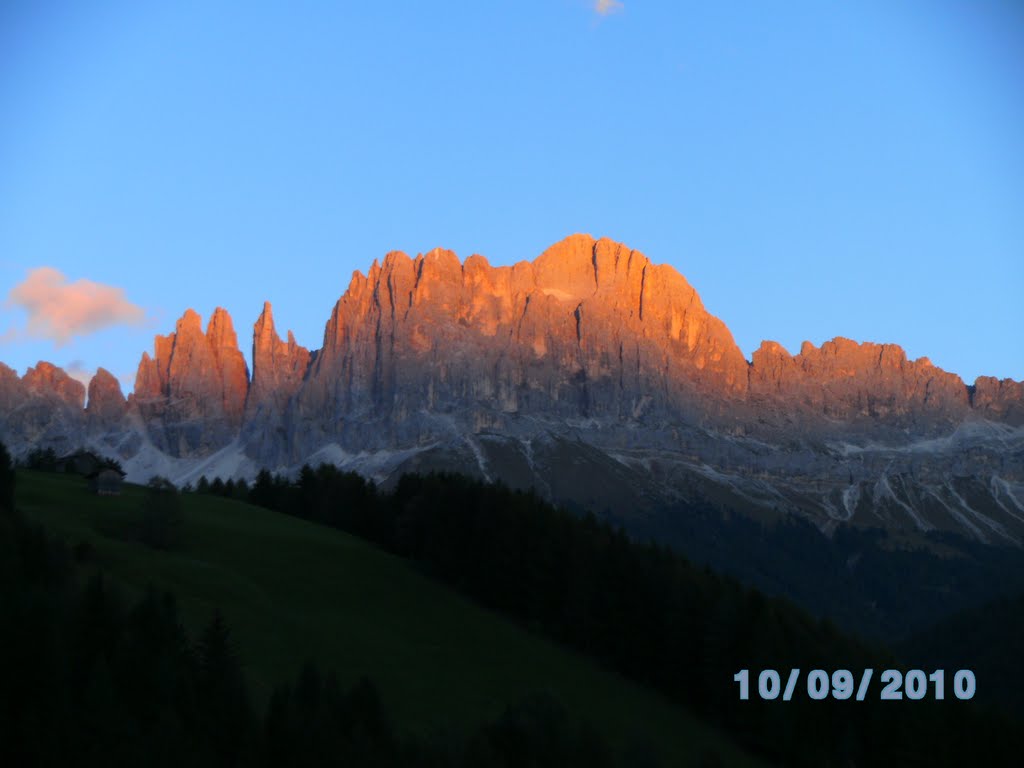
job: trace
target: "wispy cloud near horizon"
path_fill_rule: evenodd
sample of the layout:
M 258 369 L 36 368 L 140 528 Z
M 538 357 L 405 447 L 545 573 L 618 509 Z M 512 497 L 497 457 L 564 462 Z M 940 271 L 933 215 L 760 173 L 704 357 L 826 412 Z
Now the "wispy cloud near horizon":
M 624 4 L 619 0 L 596 0 L 593 4 L 593 9 L 598 15 L 605 16 L 620 12 L 624 9 Z
M 106 328 L 119 325 L 141 326 L 145 321 L 145 311 L 128 300 L 123 289 L 84 279 L 69 282 L 64 274 L 52 267 L 41 267 L 30 270 L 25 280 L 10 291 L 6 302 L 8 306 L 21 308 L 28 313 L 27 336 L 50 339 L 62 346 L 77 336 L 85 336 Z M 10 338 L 18 337 L 16 331 Z
M 87 388 L 96 371 L 87 367 L 83 360 L 75 359 L 63 366 L 63 370 L 72 378 L 80 382 Z

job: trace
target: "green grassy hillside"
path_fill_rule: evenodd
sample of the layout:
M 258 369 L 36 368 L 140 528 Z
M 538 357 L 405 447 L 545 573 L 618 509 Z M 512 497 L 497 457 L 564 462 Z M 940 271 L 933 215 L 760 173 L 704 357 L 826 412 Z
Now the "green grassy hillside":
M 184 495 L 185 533 L 183 545 L 171 552 L 153 550 L 125 536 L 145 499 L 144 489 L 127 485 L 120 497 L 90 495 L 82 478 L 18 471 L 17 504 L 26 515 L 65 537 L 69 544 L 88 543 L 94 561 L 132 593 L 150 584 L 174 592 L 190 630 L 197 631 L 220 608 L 233 630 L 247 674 L 257 695 L 265 696 L 274 685 L 293 679 L 307 658 L 336 671 L 344 684 L 366 674 L 376 681 L 397 722 L 421 734 L 440 727 L 462 730 L 499 715 L 505 705 L 537 692 L 551 692 L 575 716 L 588 721 L 620 746 L 636 739 L 648 741 L 669 765 L 687 765 L 712 752 L 727 766 L 757 764 L 728 743 L 727 739 L 661 698 L 474 605 L 416 571 L 409 563 L 384 553 L 351 536 L 253 506 L 213 496 Z

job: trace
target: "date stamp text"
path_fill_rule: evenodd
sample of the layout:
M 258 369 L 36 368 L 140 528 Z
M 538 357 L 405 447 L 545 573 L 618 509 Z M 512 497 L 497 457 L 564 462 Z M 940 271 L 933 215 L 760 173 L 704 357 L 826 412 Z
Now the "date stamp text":
M 756 678 L 752 680 L 750 669 L 741 669 L 732 679 L 738 684 L 740 700 L 749 700 L 753 694 L 763 700 L 791 701 L 795 695 L 805 695 L 812 700 L 828 699 L 864 701 L 870 696 L 876 696 L 881 700 L 920 700 L 928 698 L 941 701 L 951 693 L 956 699 L 967 700 L 974 698 L 977 678 L 971 670 L 959 670 L 952 675 L 952 686 L 947 687 L 947 678 L 944 670 L 936 670 L 930 673 L 916 668 L 905 672 L 894 669 L 885 669 L 875 681 L 875 669 L 864 668 L 857 677 L 851 670 L 841 669 L 830 672 L 816 668 L 803 675 L 801 669 L 794 668 L 782 673 L 773 669 L 766 669 L 756 673 Z M 878 686 L 878 694 L 872 694 L 873 682 Z

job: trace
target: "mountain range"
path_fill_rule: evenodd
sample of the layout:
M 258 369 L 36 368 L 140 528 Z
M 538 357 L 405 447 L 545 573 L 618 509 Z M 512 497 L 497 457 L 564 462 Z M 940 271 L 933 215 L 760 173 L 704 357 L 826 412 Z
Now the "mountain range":
M 119 460 L 135 481 L 160 473 L 180 484 L 214 476 L 252 479 L 261 468 L 292 472 L 305 463 L 329 462 L 387 483 L 408 471 L 451 470 L 540 492 L 549 499 L 629 520 L 649 520 L 688 502 L 768 521 L 795 514 L 830 534 L 840 526 L 879 527 L 912 539 L 932 531 L 950 531 L 982 543 L 1020 545 L 1024 537 L 1024 382 L 982 376 L 969 385 L 923 358 L 909 360 L 901 347 L 836 338 L 817 347 L 806 341 L 797 355 L 768 340 L 747 361 L 724 323 L 706 311 L 696 292 L 680 273 L 612 240 L 574 234 L 531 261 L 496 268 L 476 254 L 461 262 L 452 251 L 436 249 L 414 259 L 395 251 L 353 278 L 329 316 L 319 350 L 280 338 L 268 302 L 253 326 L 251 373 L 241 352 L 231 316 L 218 307 L 203 330 L 201 316 L 189 309 L 140 361 L 133 392 L 125 397 L 116 378 L 101 367 L 86 388 L 52 363 L 41 362 L 22 376 L 0 363 L 0 436 L 17 456 L 39 446 L 68 452 L 82 445 Z

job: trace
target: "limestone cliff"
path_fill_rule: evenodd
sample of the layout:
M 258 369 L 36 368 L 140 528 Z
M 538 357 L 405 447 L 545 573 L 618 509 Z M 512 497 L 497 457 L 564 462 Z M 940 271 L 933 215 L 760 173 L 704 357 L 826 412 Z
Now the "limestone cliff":
M 287 342 L 281 340 L 276 331 L 270 302 L 265 302 L 263 310 L 254 326 L 252 351 L 253 375 L 245 406 L 245 425 L 243 429 L 243 440 L 251 457 L 274 466 L 284 444 L 285 427 L 283 422 L 291 399 L 301 386 L 309 365 L 310 355 L 307 349 L 297 344 L 291 331 L 287 332 Z
M 451 431 L 451 418 L 465 419 L 475 428 L 502 428 L 517 414 L 542 420 L 591 419 L 630 422 L 643 418 L 680 419 L 698 423 L 722 414 L 726 400 L 743 400 L 748 385 L 747 364 L 724 324 L 705 310 L 694 290 L 670 267 L 655 265 L 642 254 L 614 242 L 577 235 L 556 244 L 532 263 L 522 262 L 510 267 L 491 267 L 482 256 L 470 256 L 463 265 L 451 251 L 435 250 L 414 259 L 397 252 L 388 254 L 381 266 L 375 262 L 366 277 L 357 272 L 327 323 L 322 348 L 295 402 L 296 421 L 304 431 L 294 435 L 299 452 L 336 433 L 347 443 L 382 445 L 433 440 Z
M 1024 383 L 983 377 L 970 386 L 922 358 L 911 362 L 899 346 L 836 338 L 817 347 L 807 341 L 795 356 L 774 342 L 764 342 L 747 362 L 723 322 L 709 313 L 683 275 L 617 242 L 573 234 L 532 260 L 494 268 L 479 254 L 462 261 L 439 248 L 414 258 L 395 251 L 354 276 L 329 316 L 320 350 L 312 351 L 278 335 L 268 302 L 253 327 L 251 382 L 228 312 L 216 308 L 204 332 L 199 314 L 189 309 L 139 362 L 134 393 L 125 401 L 113 376 L 101 369 L 90 384 L 86 411 L 83 386 L 46 362 L 20 376 L 0 364 L 0 436 L 22 451 L 38 443 L 73 448 L 85 439 L 100 441 L 140 473 L 181 466 L 181 479 L 203 472 L 244 474 L 328 459 L 381 478 L 409 469 L 458 469 L 580 503 L 637 506 L 700 496 L 724 507 L 794 512 L 827 526 L 850 520 L 920 531 L 947 527 L 983 540 L 1024 541 L 1024 467 L 1018 446 L 1024 439 Z
M 0 438 L 16 449 L 20 446 L 33 445 L 49 445 L 60 451 L 73 449 L 84 430 L 84 411 L 85 387 L 62 370 L 48 362 L 41 361 L 34 367 L 30 367 L 20 380 L 14 370 L 0 363 Z
M 231 319 L 225 310 L 217 307 L 203 334 L 200 315 L 189 308 L 177 322 L 174 333 L 155 338 L 155 358 L 144 353 L 137 372 L 135 391 L 130 401 L 141 417 L 151 441 L 160 449 L 173 456 L 201 455 L 221 447 L 236 436 L 241 426 L 248 386 L 248 371 L 238 346 Z
M 127 410 L 127 404 L 118 380 L 108 371 L 100 366 L 90 382 L 88 388 L 88 399 L 86 409 L 86 415 L 91 431 L 105 431 L 119 426 Z

